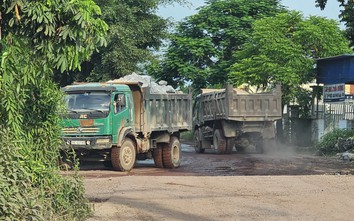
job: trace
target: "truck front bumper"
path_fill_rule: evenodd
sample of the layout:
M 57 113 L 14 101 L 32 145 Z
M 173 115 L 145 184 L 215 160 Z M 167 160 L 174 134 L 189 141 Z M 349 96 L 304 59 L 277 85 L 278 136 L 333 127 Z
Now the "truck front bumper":
M 90 137 L 63 137 L 64 143 L 63 145 L 65 150 L 67 148 L 72 148 L 76 150 L 81 149 L 93 150 L 97 150 L 110 149 L 112 145 L 112 137 L 110 136 L 94 136 Z

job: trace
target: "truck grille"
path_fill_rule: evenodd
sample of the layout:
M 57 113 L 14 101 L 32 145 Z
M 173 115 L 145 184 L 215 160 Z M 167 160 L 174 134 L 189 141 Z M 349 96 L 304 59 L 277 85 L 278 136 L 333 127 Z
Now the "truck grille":
M 63 128 L 62 131 L 64 134 L 73 134 L 90 133 L 95 133 L 99 132 L 99 128 L 91 127 L 84 127 L 86 128 L 79 127 L 75 128 L 77 127 L 73 128 Z

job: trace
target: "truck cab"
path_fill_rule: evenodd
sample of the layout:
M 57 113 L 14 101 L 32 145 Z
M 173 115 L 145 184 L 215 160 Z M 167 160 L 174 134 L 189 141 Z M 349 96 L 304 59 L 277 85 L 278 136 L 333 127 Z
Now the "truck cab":
M 85 160 L 94 160 L 109 161 L 110 151 L 111 146 L 119 146 L 119 131 L 123 128 L 127 128 L 134 129 L 134 107 L 132 95 L 129 86 L 122 84 L 117 84 L 113 85 L 96 83 L 84 84 L 66 86 L 62 89 L 65 93 L 65 101 L 67 109 L 67 113 L 63 115 L 63 139 L 67 147 L 74 149 L 79 157 Z

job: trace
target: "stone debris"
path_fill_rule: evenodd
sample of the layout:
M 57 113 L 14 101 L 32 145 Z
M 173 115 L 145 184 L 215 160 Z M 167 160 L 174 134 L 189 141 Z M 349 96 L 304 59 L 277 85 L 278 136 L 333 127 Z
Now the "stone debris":
M 347 161 L 350 161 L 354 160 L 354 154 L 347 151 L 342 153 L 337 153 L 337 156 L 339 156 L 339 159 Z
M 354 160 L 354 154 L 352 153 L 354 149 L 354 138 L 352 137 L 348 137 L 350 138 L 338 138 L 336 144 L 335 143 L 335 148 L 339 151 L 345 151 L 336 154 L 339 158 L 340 159 L 346 161 L 350 161 Z
M 180 93 L 170 85 L 167 85 L 167 82 L 162 80 L 157 83 L 154 80 L 151 76 L 145 75 L 140 75 L 133 72 L 132 74 L 121 77 L 121 78 L 108 81 L 107 83 L 120 82 L 141 82 L 143 88 L 150 87 L 151 89 L 151 93 L 156 94 L 176 93 Z
M 354 138 L 351 137 L 347 138 L 343 138 L 339 137 L 336 142 L 335 147 L 339 150 L 343 150 L 347 151 L 353 149 L 354 147 Z

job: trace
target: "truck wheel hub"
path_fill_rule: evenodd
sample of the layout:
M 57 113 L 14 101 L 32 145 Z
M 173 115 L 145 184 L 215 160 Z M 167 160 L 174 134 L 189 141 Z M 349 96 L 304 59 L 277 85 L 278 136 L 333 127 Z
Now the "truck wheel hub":
M 129 163 L 130 163 L 132 159 L 132 155 L 133 155 L 130 149 L 129 148 L 125 148 L 124 150 L 123 148 L 123 157 L 124 163 L 128 164 Z

